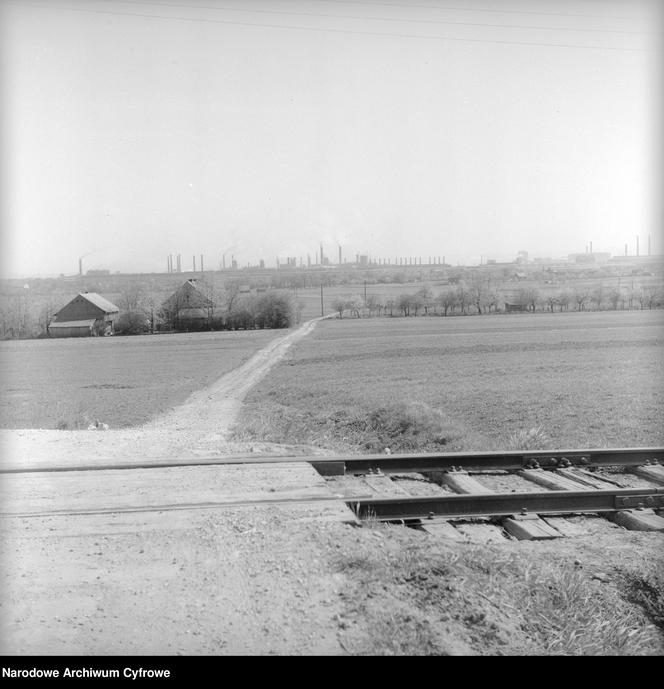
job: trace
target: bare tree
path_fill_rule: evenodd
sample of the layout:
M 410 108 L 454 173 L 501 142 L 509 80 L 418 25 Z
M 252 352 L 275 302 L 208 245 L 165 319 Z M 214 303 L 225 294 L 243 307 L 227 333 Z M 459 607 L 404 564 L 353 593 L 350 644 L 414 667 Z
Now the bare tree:
M 416 294 L 415 297 L 421 306 L 421 308 L 424 308 L 425 314 L 428 314 L 428 310 L 435 304 L 433 297 L 433 293 L 431 288 L 429 284 L 425 284 Z
M 227 280 L 224 286 L 225 302 L 226 309 L 228 313 L 232 313 L 236 302 L 239 297 L 241 282 L 237 279 L 230 279 L 232 280 Z
M 652 286 L 643 287 L 641 291 L 641 299 L 642 309 L 644 304 L 650 309 L 659 305 L 662 303 L 664 295 L 662 289 Z
M 618 304 L 622 302 L 624 308 L 624 296 L 622 292 L 619 288 L 613 288 L 609 293 L 608 300 L 614 310 L 618 310 Z
M 344 311 L 347 309 L 347 301 L 339 298 L 336 298 L 332 303 L 332 308 L 339 313 L 339 318 L 342 319 Z
M 528 311 L 535 312 L 538 303 L 540 298 L 540 293 L 535 287 L 524 287 L 517 292 L 515 302 L 528 310 Z
M 358 318 L 362 317 L 361 316 L 360 311 L 362 307 L 363 302 L 361 298 L 356 297 L 348 302 L 348 309 L 352 315 Z
M 480 315 L 485 312 L 488 307 L 488 296 L 490 284 L 489 279 L 481 275 L 477 274 L 472 277 L 468 288 L 470 295 L 470 300 L 477 310 L 477 313 Z
M 144 304 L 146 296 L 142 286 L 135 283 L 126 287 L 121 293 L 118 303 L 120 309 L 128 313 L 136 313 L 144 310 Z
M 589 299 L 589 293 L 587 288 L 578 288 L 574 293 L 572 298 L 577 306 L 577 311 L 581 311 L 585 310 L 585 306 Z
M 558 296 L 550 292 L 545 298 L 545 302 L 549 309 L 552 314 L 554 312 L 554 308 L 559 302 Z
M 382 306 L 379 297 L 376 295 L 372 294 L 368 295 L 366 300 L 365 305 L 368 311 L 370 318 L 373 312 L 379 310 Z
M 634 302 L 639 295 L 640 290 L 636 287 L 635 287 L 633 281 L 631 286 L 627 287 L 626 292 L 627 301 L 629 309 L 633 308 Z
M 557 296 L 557 300 L 560 307 L 560 311 L 568 310 L 570 304 L 572 300 L 572 297 L 569 291 L 565 289 L 560 292 Z
M 425 304 L 425 300 L 421 293 L 417 292 L 416 294 L 410 296 L 410 304 L 415 316 L 417 316 L 420 309 L 424 308 Z
M 449 288 L 442 291 L 438 296 L 438 302 L 440 306 L 443 311 L 443 315 L 446 316 L 449 310 L 454 308 L 456 301 L 456 297 L 455 290 Z
M 595 310 L 601 310 L 602 305 L 605 299 L 605 292 L 603 287 L 601 284 L 592 289 L 590 296 L 590 301 L 594 306 Z
M 465 283 L 461 282 L 456 286 L 455 291 L 455 308 L 457 305 L 460 309 L 462 314 L 466 315 L 466 309 L 471 303 L 472 296 L 468 288 Z
M 405 318 L 410 315 L 411 301 L 411 296 L 405 293 L 400 295 L 397 299 L 397 306 L 402 312 Z

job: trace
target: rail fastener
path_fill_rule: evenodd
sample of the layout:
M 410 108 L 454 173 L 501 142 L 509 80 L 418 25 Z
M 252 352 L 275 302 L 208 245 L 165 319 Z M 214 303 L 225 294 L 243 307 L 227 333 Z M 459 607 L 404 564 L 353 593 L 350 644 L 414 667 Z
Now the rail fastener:
M 664 488 L 628 489 L 580 491 L 549 491 L 530 493 L 459 494 L 431 497 L 397 498 L 375 498 L 360 500 L 345 500 L 350 508 L 361 518 L 373 517 L 383 521 L 406 520 L 440 517 L 449 518 L 466 518 L 484 516 L 497 517 L 528 513 L 545 514 L 594 513 L 615 512 L 628 509 L 660 509 L 664 507 Z

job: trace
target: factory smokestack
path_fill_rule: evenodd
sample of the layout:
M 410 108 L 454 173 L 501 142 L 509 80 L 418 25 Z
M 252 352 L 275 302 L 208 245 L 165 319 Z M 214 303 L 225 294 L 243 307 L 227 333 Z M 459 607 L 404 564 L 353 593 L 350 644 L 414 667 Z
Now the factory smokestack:
M 200 257 L 200 268 L 201 272 L 204 272 L 204 261 L 203 254 L 201 254 Z
M 639 254 L 639 237 L 637 234 L 636 239 L 636 255 L 638 258 Z
M 323 245 L 321 241 L 320 248 L 320 263 L 322 266 L 324 262 L 323 259 L 324 254 L 323 253 Z
M 79 258 L 79 276 L 83 277 L 82 276 L 83 274 L 82 267 L 82 258 Z
M 342 263 L 342 249 L 340 245 L 338 251 L 339 256 L 338 261 L 339 265 L 343 264 Z

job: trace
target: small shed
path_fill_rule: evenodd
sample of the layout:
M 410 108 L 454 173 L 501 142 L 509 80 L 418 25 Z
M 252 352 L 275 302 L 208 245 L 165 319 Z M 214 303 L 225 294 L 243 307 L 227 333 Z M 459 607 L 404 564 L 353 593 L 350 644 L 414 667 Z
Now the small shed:
M 97 293 L 86 292 L 79 294 L 56 314 L 48 326 L 48 332 L 51 337 L 75 337 L 104 335 L 113 333 L 114 324 L 119 312 L 119 308 Z
M 527 305 L 522 303 L 513 303 L 505 302 L 505 313 L 520 312 L 524 312 L 528 311 Z

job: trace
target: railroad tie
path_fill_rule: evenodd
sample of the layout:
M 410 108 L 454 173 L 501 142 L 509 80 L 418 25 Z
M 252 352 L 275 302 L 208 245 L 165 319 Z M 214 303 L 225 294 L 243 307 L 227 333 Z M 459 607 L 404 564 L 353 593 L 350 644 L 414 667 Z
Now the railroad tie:
M 573 491 L 602 489 L 606 487 L 607 483 L 598 478 L 592 477 L 586 472 L 581 473 L 571 469 L 557 469 L 553 471 L 546 471 L 539 469 L 520 470 L 519 475 L 538 484 L 553 490 L 569 490 Z M 638 509 L 634 510 L 624 510 L 608 515 L 610 520 L 629 530 L 648 531 L 664 531 L 664 518 L 660 517 L 651 509 Z
M 660 484 L 664 484 L 664 466 L 658 465 L 649 465 L 637 467 L 632 472 L 638 475 L 649 480 Z
M 502 525 L 508 534 L 519 540 L 541 540 L 562 537 L 561 533 L 534 514 L 532 515 L 514 515 L 503 520 Z M 464 472 L 457 471 L 444 474 L 442 478 L 443 482 L 458 493 L 473 494 L 489 494 L 493 492 L 473 477 Z
M 409 495 L 408 492 L 384 474 L 380 473 L 381 474 L 370 474 L 362 477 L 362 481 L 378 494 L 381 495 Z

